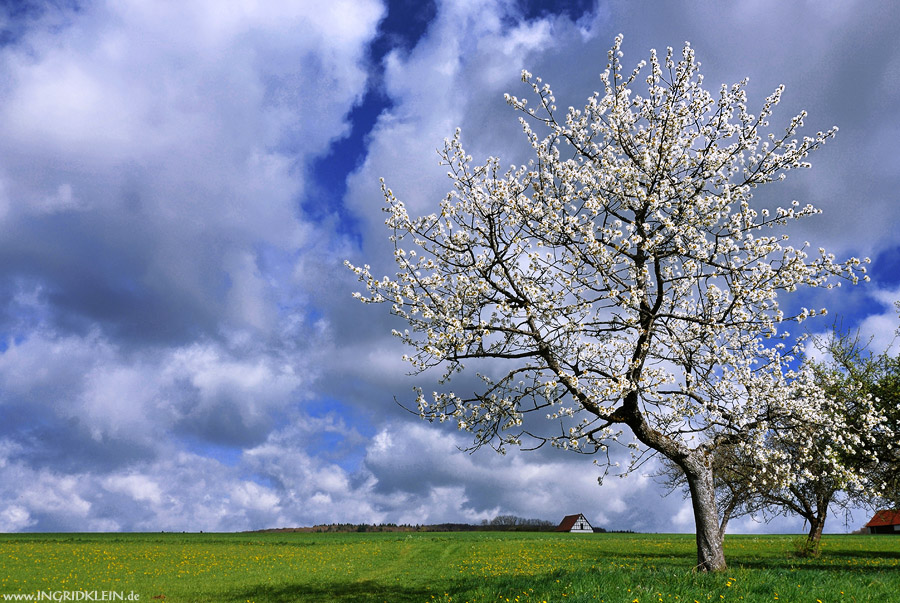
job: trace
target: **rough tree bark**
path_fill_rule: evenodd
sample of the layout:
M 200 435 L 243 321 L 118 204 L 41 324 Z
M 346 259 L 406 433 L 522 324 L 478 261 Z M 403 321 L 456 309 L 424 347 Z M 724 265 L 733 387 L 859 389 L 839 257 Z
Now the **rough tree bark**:
M 810 521 L 810 530 L 808 534 L 804 553 L 813 555 L 818 552 L 821 542 L 821 538 L 827 515 L 827 506 L 824 506 Z
M 710 462 L 701 451 L 700 454 L 693 454 L 687 458 L 682 466 L 689 486 L 695 521 L 697 552 L 696 571 L 723 571 L 727 568 L 724 554 L 723 543 L 724 532 L 720 530 L 717 510 L 712 467 Z

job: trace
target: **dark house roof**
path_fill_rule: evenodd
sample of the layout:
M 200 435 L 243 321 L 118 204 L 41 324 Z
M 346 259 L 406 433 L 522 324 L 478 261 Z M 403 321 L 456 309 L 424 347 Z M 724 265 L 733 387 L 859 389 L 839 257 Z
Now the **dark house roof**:
M 864 526 L 870 528 L 900 525 L 900 510 L 878 510 L 871 520 Z
M 566 532 L 570 531 L 578 520 L 582 518 L 585 523 L 590 527 L 589 523 L 583 516 L 583 514 L 576 514 L 572 515 L 565 516 L 555 531 Z

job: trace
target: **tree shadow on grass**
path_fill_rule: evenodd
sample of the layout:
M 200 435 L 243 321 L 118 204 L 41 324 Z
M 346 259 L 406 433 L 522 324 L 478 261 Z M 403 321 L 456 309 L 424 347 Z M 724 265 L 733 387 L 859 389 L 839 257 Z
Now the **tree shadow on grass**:
M 783 555 L 762 558 L 744 557 L 739 554 L 726 554 L 726 561 L 729 568 L 741 568 L 767 570 L 841 572 L 852 571 L 858 573 L 878 573 L 890 568 L 883 565 L 866 565 L 862 563 L 852 563 L 852 561 L 870 559 L 888 560 L 900 558 L 900 551 L 828 551 L 817 557 L 800 557 L 786 550 Z M 690 572 L 697 553 L 692 551 L 664 553 L 656 551 L 630 552 L 626 555 L 608 558 L 614 563 L 627 566 L 634 565 L 640 568 L 674 572 L 685 571 Z
M 892 559 L 900 559 L 900 539 L 897 540 L 898 551 L 868 551 L 861 553 L 850 551 L 829 551 L 824 554 L 830 557 L 855 558 L 869 558 Z
M 658 551 L 638 552 L 633 551 L 619 556 L 609 556 L 608 559 L 612 560 L 616 562 L 627 563 L 655 564 L 670 565 L 672 564 L 679 565 L 685 560 L 696 560 L 698 554 L 693 551 L 682 552 L 682 551 L 663 552 Z M 601 555 L 598 559 L 603 560 L 607 558 Z
M 851 572 L 855 574 L 877 574 L 892 570 L 891 566 L 877 565 L 864 565 L 856 563 L 842 562 L 835 562 L 837 555 L 827 557 L 822 557 L 815 559 L 787 556 L 781 560 L 775 559 L 745 560 L 741 559 L 727 560 L 730 568 L 738 568 L 760 570 L 790 572 L 813 572 L 825 574 Z M 859 559 L 860 555 L 846 557 L 850 558 Z
M 243 603 L 247 601 L 309 602 L 400 603 L 413 602 L 420 603 L 430 598 L 434 592 L 423 588 L 409 587 L 401 585 L 387 585 L 370 580 L 355 582 L 330 582 L 271 585 L 257 585 L 247 588 L 230 591 L 227 595 L 227 600 Z

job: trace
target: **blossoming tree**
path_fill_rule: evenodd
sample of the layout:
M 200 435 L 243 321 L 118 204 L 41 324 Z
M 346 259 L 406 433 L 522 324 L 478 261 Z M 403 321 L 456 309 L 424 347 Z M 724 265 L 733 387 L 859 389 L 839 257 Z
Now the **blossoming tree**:
M 823 359 L 806 358 L 806 363 L 830 402 L 829 417 L 839 420 L 844 429 L 839 434 L 822 434 L 813 429 L 769 434 L 768 446 L 781 448 L 790 457 L 802 463 L 794 470 L 797 477 L 792 483 L 771 483 L 761 487 L 754 478 L 760 471 L 752 462 L 744 463 L 743 480 L 765 505 L 763 514 L 797 514 L 809 524 L 808 538 L 798 552 L 808 555 L 818 555 L 825 522 L 832 508 L 848 510 L 854 506 L 872 504 L 883 497 L 895 472 L 884 471 L 896 456 L 891 451 L 896 440 L 897 395 L 884 386 L 890 383 L 895 360 L 886 352 L 876 355 L 869 352 L 860 343 L 860 335 L 839 331 L 835 325 L 827 338 L 814 338 L 813 343 Z M 849 433 L 855 433 L 856 439 L 863 446 L 835 447 Z M 845 455 L 838 467 L 826 460 L 836 454 Z
M 631 449 L 630 471 L 649 452 L 662 454 L 685 471 L 694 510 L 700 571 L 726 569 L 717 517 L 712 461 L 715 448 L 732 443 L 771 470 L 763 479 L 790 481 L 790 463 L 777 451 L 761 446 L 769 430 L 799 427 L 838 431 L 842 426 L 819 420 L 824 399 L 812 380 L 792 369 L 792 346 L 782 324 L 822 312 L 804 309 L 789 316 L 779 306 L 778 293 L 802 287 L 831 287 L 865 272 L 856 258 L 840 264 L 824 251 L 788 245 L 784 225 L 819 212 L 810 205 L 765 209 L 750 204 L 754 187 L 782 179 L 789 169 L 807 167 L 806 156 L 834 135 L 837 128 L 797 140 L 805 113 L 793 118 L 782 135 L 764 134 L 783 88 L 769 96 L 757 116 L 747 112 L 745 80 L 712 94 L 705 89 L 691 45 L 685 44 L 679 59 L 670 48 L 662 61 L 654 52 L 631 72 L 622 70 L 619 36 L 610 52 L 601 92 L 590 97 L 583 109 L 558 110 L 551 88 L 525 71 L 521 78 L 534 90 L 534 102 L 507 95 L 507 102 L 516 110 L 535 157 L 528 164 L 504 170 L 496 157 L 477 165 L 462 147 L 459 130 L 442 151 L 454 187 L 434 214 L 413 218 L 382 181 L 398 271 L 395 277 L 375 278 L 367 266 L 350 266 L 367 286 L 364 302 L 387 302 L 410 327 L 393 333 L 412 349 L 406 357 L 417 373 L 438 366 L 444 370 L 438 389 L 429 395 L 418 388 L 417 409 L 426 420 L 450 420 L 473 435 L 474 446 L 551 445 L 584 453 L 598 453 L 604 464 L 616 464 L 607 446 L 618 441 Z M 474 363 L 479 367 L 476 391 L 449 390 L 448 380 Z

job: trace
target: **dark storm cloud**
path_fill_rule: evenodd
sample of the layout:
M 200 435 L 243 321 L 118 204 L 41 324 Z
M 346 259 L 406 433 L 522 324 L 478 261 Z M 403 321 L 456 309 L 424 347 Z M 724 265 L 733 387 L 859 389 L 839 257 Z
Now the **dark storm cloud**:
M 99 435 L 92 430 L 92 426 L 76 417 L 64 419 L 54 416 L 42 417 L 31 414 L 26 427 L 20 429 L 16 435 L 16 441 L 21 444 L 18 454 L 11 455 L 10 460 L 19 461 L 31 468 L 51 467 L 65 474 L 93 471 L 103 473 L 118 470 L 138 462 L 154 458 L 160 452 L 148 442 L 137 442 L 131 437 L 112 437 L 105 434 Z M 11 408 L 10 414 L 21 413 L 24 409 Z
M 146 232 L 123 225 L 122 220 L 111 226 L 106 219 L 95 220 L 93 215 L 53 216 L 44 219 L 19 221 L 0 249 L 1 277 L 7 305 L 22 283 L 28 283 L 43 304 L 47 322 L 62 332 L 86 333 L 97 324 L 120 341 L 137 343 L 183 343 L 201 335 L 214 334 L 224 305 L 225 275 L 214 261 L 207 263 L 210 274 L 201 285 L 209 291 L 203 300 L 168 283 L 147 279 L 147 252 L 154 248 L 154 243 L 146 241 Z M 188 255 L 193 251 L 185 246 L 182 251 Z

